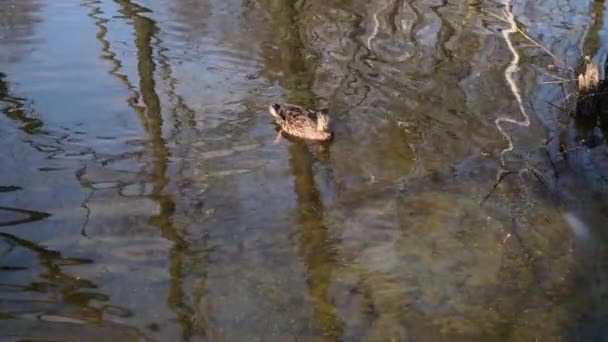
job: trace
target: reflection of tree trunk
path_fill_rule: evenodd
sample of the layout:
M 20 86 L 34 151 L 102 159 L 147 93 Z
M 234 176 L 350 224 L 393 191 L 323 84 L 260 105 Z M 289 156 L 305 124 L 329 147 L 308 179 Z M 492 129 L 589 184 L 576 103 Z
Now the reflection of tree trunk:
M 289 147 L 290 157 L 290 163 L 295 179 L 295 189 L 298 199 L 297 218 L 299 234 L 301 240 L 300 253 L 307 267 L 309 293 L 314 302 L 313 320 L 322 327 L 324 335 L 333 340 L 342 336 L 342 326 L 336 314 L 336 309 L 330 299 L 328 292 L 333 280 L 334 262 L 331 251 L 332 247 L 330 234 L 327 228 L 323 223 L 323 206 L 320 194 L 315 184 L 313 168 L 313 158 L 306 145 L 294 143 Z
M 160 101 L 154 80 L 155 68 L 153 42 L 158 32 L 158 27 L 153 20 L 139 15 L 139 12 L 148 10 L 127 0 L 115 0 L 123 8 L 122 12 L 132 19 L 136 37 L 135 43 L 137 50 L 137 68 L 140 79 L 140 90 L 145 109 L 143 113 L 143 124 L 152 144 L 152 151 L 154 158 L 152 169 L 152 179 L 153 185 L 151 197 L 159 204 L 160 210 L 159 214 L 153 217 L 151 222 L 159 227 L 164 237 L 175 243 L 169 252 L 171 281 L 168 301 L 171 308 L 175 310 L 183 330 L 183 335 L 187 338 L 192 335 L 193 329 L 191 317 L 192 311 L 184 300 L 186 296 L 183 287 L 183 261 L 184 251 L 187 247 L 185 241 L 172 223 L 172 218 L 175 208 L 175 203 L 169 195 L 163 193 L 165 188 L 169 181 L 168 174 L 169 152 L 162 134 L 163 124 Z
M 595 57 L 600 49 L 602 44 L 600 32 L 603 30 L 604 18 L 604 13 L 605 7 L 604 1 L 594 1 L 593 4 L 594 19 L 593 23 L 589 29 L 588 34 L 583 44 L 583 53 L 590 56 Z M 602 58 L 604 56 L 598 56 Z
M 173 240 L 177 237 L 174 231 L 164 231 L 170 226 L 170 217 L 173 213 L 174 205 L 169 196 L 162 196 L 163 189 L 167 185 L 168 181 L 167 173 L 169 153 L 162 135 L 163 118 L 161 112 L 160 100 L 156 92 L 154 79 L 155 65 L 153 55 L 152 40 L 157 31 L 155 23 L 150 19 L 137 16 L 133 18 L 136 37 L 137 58 L 138 60 L 137 67 L 140 79 L 140 89 L 143 102 L 146 108 L 144 115 L 144 125 L 153 146 L 154 164 L 152 169 L 153 181 L 153 196 L 158 200 L 161 207 L 161 212 L 156 223 L 163 229 L 163 233 Z
M 313 301 L 313 319 L 323 331 L 323 335 L 332 341 L 342 336 L 342 325 L 336 313 L 336 309 L 329 298 L 329 289 L 332 283 L 335 264 L 331 254 L 331 247 L 330 236 L 327 227 L 323 225 L 323 205 L 319 191 L 315 183 L 313 165 L 314 158 L 306 145 L 295 143 L 290 143 L 289 151 L 290 157 L 290 163 L 295 180 L 295 190 L 298 198 L 297 211 L 297 221 L 300 240 L 300 253 L 307 269 L 307 279 L 309 294 Z M 274 26 L 275 39 L 278 43 L 281 54 L 280 59 L 280 68 L 286 73 L 282 84 L 288 91 L 288 100 L 302 104 L 307 104 L 315 98 L 311 88 L 314 82 L 314 77 L 306 59 L 302 54 L 304 48 L 298 26 L 297 13 L 290 0 L 272 1 L 268 3 L 273 21 L 269 24 Z M 266 59 L 269 64 L 273 58 Z
M 191 321 L 184 300 L 182 247 L 184 247 L 184 242 L 180 235 L 172 224 L 171 219 L 175 209 L 175 205 L 171 197 L 162 193 L 169 180 L 167 174 L 169 153 L 162 135 L 162 128 L 163 122 L 159 98 L 156 92 L 154 78 L 155 64 L 153 56 L 152 40 L 157 31 L 155 23 L 150 19 L 138 16 L 133 18 L 136 37 L 136 44 L 138 61 L 137 66 L 140 79 L 140 89 L 143 101 L 146 107 L 144 124 L 152 143 L 154 159 L 152 171 L 153 183 L 152 196 L 160 206 L 160 211 L 158 215 L 152 218 L 152 223 L 160 227 L 164 237 L 175 243 L 169 252 L 170 264 L 171 283 L 168 301 L 170 307 L 177 309 L 177 314 L 185 336 L 190 336 L 192 329 Z

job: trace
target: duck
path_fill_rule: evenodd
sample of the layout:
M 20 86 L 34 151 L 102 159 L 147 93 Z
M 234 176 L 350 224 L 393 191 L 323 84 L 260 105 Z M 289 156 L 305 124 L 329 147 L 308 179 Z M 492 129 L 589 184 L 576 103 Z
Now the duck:
M 315 111 L 291 104 L 284 104 L 272 103 L 268 108 L 270 113 L 275 119 L 275 123 L 279 129 L 275 144 L 279 142 L 283 133 L 293 137 L 314 141 L 328 141 L 333 139 L 334 134 L 330 129 L 329 125 L 330 121 L 328 115 L 320 111 Z

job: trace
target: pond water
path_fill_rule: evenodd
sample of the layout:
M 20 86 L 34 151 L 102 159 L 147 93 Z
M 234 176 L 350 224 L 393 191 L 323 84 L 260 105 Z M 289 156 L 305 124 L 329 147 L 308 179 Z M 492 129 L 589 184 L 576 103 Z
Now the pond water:
M 564 108 L 574 89 L 572 82 L 556 83 L 554 66 L 579 68 L 584 55 L 601 62 L 608 51 L 605 2 L 586 0 L 509 1 L 447 0 L 0 0 L 0 335 L 10 340 L 82 341 L 511 341 L 606 340 L 608 316 L 608 152 L 597 129 L 582 129 L 569 120 Z M 284 140 L 273 145 L 276 134 L 266 107 L 276 101 L 328 109 L 337 138 L 328 146 Z M 554 58 L 517 32 L 513 22 L 550 51 Z

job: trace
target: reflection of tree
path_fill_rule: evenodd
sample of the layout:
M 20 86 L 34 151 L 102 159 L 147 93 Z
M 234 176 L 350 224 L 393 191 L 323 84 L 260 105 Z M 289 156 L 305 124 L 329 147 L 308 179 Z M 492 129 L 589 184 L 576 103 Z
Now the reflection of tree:
M 264 2 L 272 19 L 269 24 L 273 27 L 272 31 L 273 35 L 272 39 L 278 44 L 278 50 L 265 50 L 262 52 L 264 59 L 264 65 L 267 77 L 273 77 L 275 73 L 285 72 L 285 76 L 281 81 L 281 85 L 288 90 L 289 100 L 303 104 L 311 104 L 314 99 L 314 95 L 311 90 L 314 81 L 311 73 L 315 73 L 307 67 L 309 63 L 303 55 L 305 47 L 302 42 L 298 26 L 299 24 L 296 20 L 297 11 L 294 7 L 294 3 L 284 0 L 270 1 Z
M 290 155 L 290 163 L 295 180 L 295 189 L 298 201 L 297 208 L 297 221 L 301 245 L 299 251 L 307 268 L 307 279 L 309 294 L 313 301 L 313 319 L 320 327 L 324 336 L 332 340 L 342 336 L 342 323 L 337 315 L 335 307 L 330 298 L 329 289 L 332 284 L 335 270 L 335 261 L 332 254 L 331 236 L 323 221 L 323 205 L 320 193 L 315 183 L 313 166 L 314 158 L 306 145 L 299 143 L 290 143 L 289 151 Z M 281 82 L 282 86 L 288 90 L 288 102 L 311 104 L 314 100 L 314 95 L 311 90 L 314 81 L 313 70 L 309 70 L 309 65 L 303 54 L 304 47 L 301 41 L 296 11 L 289 0 L 266 2 L 272 18 L 270 24 L 276 36 L 272 38 L 278 43 L 281 56 L 265 56 L 265 65 L 267 69 L 277 68 L 285 73 L 285 78 Z M 278 61 L 278 65 L 271 64 Z
M 26 286 L 20 286 L 20 291 L 47 293 L 56 298 L 52 301 L 22 300 L 19 313 L 35 313 L 71 317 L 88 321 L 100 323 L 104 321 L 104 313 L 126 317 L 132 314 L 126 309 L 109 305 L 98 307 L 92 305 L 91 301 L 98 301 L 105 302 L 110 299 L 107 295 L 92 291 L 99 287 L 91 281 L 65 273 L 62 268 L 66 266 L 90 264 L 93 260 L 63 257 L 60 252 L 53 251 L 32 242 L 7 233 L 0 233 L 0 237 L 9 247 L 9 252 L 18 248 L 34 254 L 45 269 L 40 275 L 40 280 L 33 282 Z M 4 264 L 0 271 L 7 272 L 18 270 L 24 271 L 28 269 Z M 15 285 L 5 284 L 0 284 L 4 287 L 15 287 Z
M 212 13 L 212 9 L 210 5 L 210 1 L 188 0 L 176 0 L 171 2 L 173 12 L 177 18 L 176 21 L 180 23 L 185 38 L 191 43 L 195 43 L 206 35 L 207 24 L 209 15 Z
M 67 274 L 63 269 L 67 266 L 87 265 L 93 261 L 85 259 L 64 257 L 59 252 L 48 249 L 33 242 L 9 233 L 1 232 L 0 239 L 8 247 L 3 256 L 3 262 L 0 271 L 4 276 L 3 288 L 28 293 L 30 297 L 35 298 L 34 294 L 46 295 L 47 300 L 22 299 L 17 296 L 3 299 L 4 303 L 15 303 L 10 305 L 3 305 L 1 315 L 5 318 L 15 318 L 9 330 L 3 333 L 23 337 L 30 336 L 49 337 L 57 327 L 51 322 L 43 322 L 46 315 L 97 323 L 105 326 L 104 313 L 126 317 L 131 314 L 128 310 L 110 305 L 99 306 L 98 302 L 108 302 L 109 296 L 95 290 L 99 287 L 89 280 Z M 18 53 L 23 39 L 33 35 L 33 27 L 39 20 L 40 2 L 27 0 L 4 1 L 0 7 L 0 46 L 7 46 L 14 42 L 16 47 L 7 49 L 9 53 Z M 30 105 L 30 100 L 13 95 L 5 74 L 0 71 L 0 109 L 8 118 L 21 125 L 20 127 L 27 135 L 42 134 L 52 139 L 57 139 L 42 131 L 43 124 Z M 7 211 L 19 214 L 25 217 L 7 222 L 0 222 L 0 226 L 10 226 L 45 219 L 50 214 L 20 208 L 0 207 L 0 211 Z M 23 285 L 10 284 L 11 271 L 20 273 L 31 272 L 38 273 L 29 284 Z M 26 140 L 34 149 L 51 155 L 61 149 L 59 142 L 56 147 L 41 143 L 36 138 Z M 12 265 L 10 254 L 17 254 L 19 262 L 24 259 L 24 253 L 34 255 L 40 267 L 24 267 L 19 263 Z M 65 339 L 72 338 L 77 335 L 76 329 L 69 332 L 54 333 L 58 338 Z M 41 319 L 36 321 L 20 320 L 18 316 L 36 314 Z M 22 190 L 18 186 L 2 187 L 1 192 Z M 131 330 L 116 323 L 113 328 L 126 332 Z M 27 327 L 36 327 L 35 332 L 28 331 Z M 18 309 L 13 309 L 11 305 L 17 305 Z
M 170 269 L 171 277 L 171 286 L 168 300 L 169 306 L 175 310 L 183 330 L 183 334 L 187 337 L 192 334 L 191 308 L 184 301 L 185 294 L 183 288 L 183 256 L 187 247 L 186 243 L 171 221 L 175 208 L 175 203 L 169 195 L 163 193 L 168 182 L 168 164 L 169 152 L 162 134 L 163 122 L 160 101 L 155 87 L 154 75 L 156 66 L 153 55 L 153 42 L 158 32 L 158 28 L 152 19 L 139 15 L 141 11 L 147 10 L 128 1 L 116 1 L 123 8 L 122 12 L 132 19 L 136 37 L 135 43 L 137 50 L 137 67 L 140 79 L 140 90 L 145 109 L 142 113 L 143 123 L 152 143 L 152 151 L 154 158 L 152 169 L 152 177 L 153 187 L 151 196 L 159 205 L 160 213 L 152 218 L 152 223 L 159 227 L 164 237 L 175 243 L 169 252 L 171 263 Z
M 86 259 L 62 257 L 61 253 L 51 250 L 32 242 L 7 233 L 0 233 L 0 239 L 9 246 L 8 253 L 18 248 L 20 254 L 24 251 L 35 255 L 43 269 L 38 280 L 24 286 L 11 284 L 7 282 L 0 285 L 6 291 L 17 291 L 30 294 L 28 298 L 37 293 L 46 294 L 52 300 L 41 300 L 25 298 L 3 298 L 2 312 L 0 313 L 5 323 L 3 335 L 22 338 L 24 340 L 95 340 L 100 336 L 124 339 L 140 339 L 145 338 L 136 330 L 119 323 L 115 323 L 105 319 L 106 315 L 125 318 L 132 314 L 128 309 L 107 304 L 99 306 L 99 302 L 108 302 L 109 296 L 94 290 L 99 287 L 92 281 L 67 274 L 62 269 L 67 266 L 86 265 L 94 261 Z M 9 272 L 25 272 L 29 268 L 4 264 L 0 269 L 0 273 Z M 27 316 L 36 315 L 39 320 L 21 319 L 21 315 Z M 95 324 L 81 324 L 83 322 Z M 72 324 L 71 320 L 78 322 Z
M 8 221 L 0 221 L 0 227 L 9 226 L 13 226 L 19 224 L 25 223 L 29 223 L 40 220 L 44 219 L 50 216 L 50 214 L 43 212 L 28 210 L 20 208 L 14 208 L 10 207 L 0 206 L 0 212 L 5 211 L 21 214 L 27 217 Z
M 26 133 L 31 134 L 37 133 L 44 123 L 41 120 L 28 113 L 28 108 L 26 107 L 27 101 L 24 99 L 11 95 L 8 83 L 5 79 L 6 75 L 0 72 L 0 106 L 3 102 L 9 105 L 4 108 L 0 107 L 4 114 L 11 119 L 21 123 L 21 127 Z
M 304 144 L 294 143 L 289 147 L 291 168 L 295 178 L 295 189 L 298 201 L 297 212 L 298 229 L 301 240 L 301 245 L 299 251 L 307 267 L 309 293 L 313 300 L 314 306 L 313 320 L 323 328 L 323 334 L 331 339 L 339 338 L 342 334 L 342 324 L 337 316 L 336 309 L 330 298 L 329 289 L 333 281 L 335 262 L 332 251 L 331 235 L 323 222 L 323 204 L 321 200 L 321 195 L 315 184 L 313 168 L 313 157 Z
M 0 6 L 0 46 L 6 47 L 14 44 L 17 49 L 8 49 L 4 51 L 0 50 L 0 58 L 2 58 L 4 53 L 11 53 L 13 58 L 18 58 L 20 52 L 18 44 L 25 38 L 32 36 L 34 33 L 34 27 L 40 20 L 39 14 L 42 6 L 40 1 L 32 0 L 3 0 Z
M 603 28 L 604 22 L 604 7 L 605 5 L 603 1 L 595 1 L 591 4 L 593 5 L 594 19 L 593 23 L 588 30 L 588 34 L 584 42 L 583 49 L 583 54 L 591 56 L 595 56 L 600 49 L 602 44 L 602 36 L 600 33 Z
M 163 136 L 163 119 L 161 109 L 161 102 L 157 93 L 155 79 L 156 63 L 154 59 L 155 52 L 161 55 L 161 63 L 165 75 L 163 79 L 169 83 L 170 95 L 179 107 L 187 114 L 191 114 L 180 97 L 175 94 L 169 65 L 168 58 L 162 54 L 159 44 L 157 24 L 151 19 L 140 14 L 149 10 L 130 1 L 124 0 L 115 0 L 121 9 L 121 13 L 131 20 L 135 33 L 135 44 L 137 51 L 137 70 L 139 77 L 139 92 L 127 77 L 119 72 L 122 65 L 116 54 L 111 51 L 110 43 L 105 37 L 107 30 L 105 24 L 108 20 L 101 17 L 102 12 L 96 2 L 91 2 L 86 5 L 91 9 L 90 15 L 95 21 L 99 29 L 98 38 L 102 44 L 102 49 L 106 57 L 113 65 L 112 73 L 124 83 L 134 92 L 128 102 L 139 115 L 150 140 L 153 159 L 150 172 L 152 185 L 151 198 L 159 204 L 159 213 L 151 218 L 151 223 L 159 227 L 163 236 L 174 243 L 169 253 L 171 282 L 168 304 L 177 314 L 179 323 L 182 327 L 184 337 L 189 338 L 193 333 L 192 310 L 186 303 L 183 281 L 185 276 L 184 271 L 184 257 L 189 246 L 171 220 L 175 210 L 175 204 L 171 196 L 165 192 L 170 180 L 168 173 L 170 151 Z M 136 106 L 139 94 L 145 107 Z
M 11 250 L 14 248 L 22 248 L 35 254 L 41 263 L 48 271 L 41 274 L 41 278 L 48 282 L 37 282 L 29 286 L 33 289 L 37 289 L 56 287 L 60 289 L 64 296 L 73 295 L 76 289 L 85 288 L 95 288 L 98 286 L 87 280 L 69 275 L 60 270 L 62 265 L 78 265 L 91 263 L 91 261 L 82 259 L 63 258 L 59 252 L 49 250 L 37 244 L 32 242 L 7 233 L 0 233 L 0 237 L 11 246 Z
M 41 5 L 39 1 L 27 0 L 5 0 L 0 8 L 0 32 L 2 32 L 2 38 L 8 40 L 16 40 L 24 36 L 32 35 L 33 31 L 33 25 L 39 21 L 38 16 L 41 9 Z
M 109 19 L 103 17 L 103 12 L 99 6 L 101 1 L 97 0 L 88 0 L 83 4 L 90 9 L 89 16 L 94 20 L 98 30 L 96 37 L 101 44 L 103 53 L 102 58 L 110 62 L 112 66 L 110 73 L 114 76 L 118 78 L 121 82 L 127 86 L 129 90 L 133 92 L 129 99 L 129 103 L 132 105 L 136 104 L 139 94 L 136 90 L 136 88 L 125 75 L 121 73 L 121 71 L 123 64 L 117 57 L 116 53 L 112 51 L 111 43 L 107 38 L 108 29 L 105 23 L 108 23 Z
M 43 123 L 41 120 L 28 113 L 27 100 L 11 95 L 8 83 L 5 79 L 6 75 L 0 71 L 0 110 L 9 118 L 21 124 L 21 129 L 28 134 L 32 134 L 39 133 Z M 0 227 L 7 226 L 11 226 L 24 223 L 29 223 L 44 219 L 50 216 L 48 213 L 20 208 L 0 206 L 0 212 L 5 211 L 18 214 L 23 217 L 7 221 L 0 221 Z M 0 186 L 0 192 L 9 191 L 16 191 L 22 188 L 14 186 Z M 39 146 L 31 140 L 30 145 L 37 150 L 41 150 Z

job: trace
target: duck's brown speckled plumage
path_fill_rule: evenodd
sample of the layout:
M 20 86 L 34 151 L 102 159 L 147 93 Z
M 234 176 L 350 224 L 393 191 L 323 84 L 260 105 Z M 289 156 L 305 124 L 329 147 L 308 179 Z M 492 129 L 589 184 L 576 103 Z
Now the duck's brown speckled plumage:
M 310 140 L 325 141 L 332 139 L 333 135 L 329 128 L 329 117 L 325 114 L 321 112 L 309 110 L 299 106 L 288 104 L 273 104 L 268 107 L 270 112 L 275 118 L 276 124 L 280 127 L 281 131 L 289 135 L 296 137 Z

